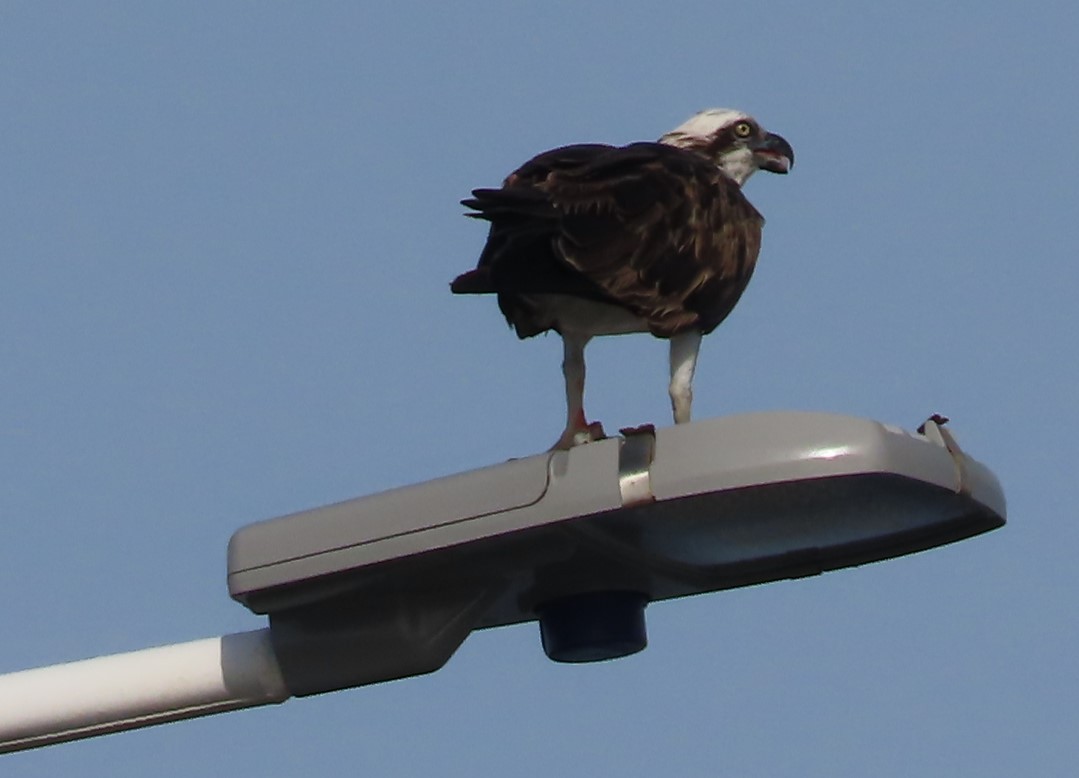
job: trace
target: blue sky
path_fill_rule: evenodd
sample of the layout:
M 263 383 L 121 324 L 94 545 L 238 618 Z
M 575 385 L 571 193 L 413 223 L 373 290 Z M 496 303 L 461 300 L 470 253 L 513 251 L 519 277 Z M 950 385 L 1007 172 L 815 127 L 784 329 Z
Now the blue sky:
M 869 567 L 652 606 L 649 650 L 620 662 L 569 668 L 545 660 L 534 624 L 474 634 L 444 669 L 430 676 L 2 757 L 4 776 L 293 775 L 341 770 L 368 775 L 1070 775 L 1078 758 L 1076 646 L 1076 295 L 1077 13 L 1064 3 L 910 3 L 888 8 L 852 3 L 463 3 L 7 3 L 0 12 L 0 446 L 0 673 L 263 626 L 225 593 L 224 548 L 233 530 L 253 521 L 536 452 L 558 436 L 563 405 L 557 337 L 517 342 L 491 300 L 450 296 L 447 281 L 473 264 L 485 235 L 456 202 L 473 187 L 491 185 L 534 152 L 569 142 L 653 139 L 704 106 L 740 106 L 789 139 L 798 155 L 792 176 L 756 176 L 746 191 L 768 220 L 759 270 L 734 315 L 704 343 L 696 385 L 697 417 L 792 407 L 862 415 L 912 428 L 934 411 L 949 415 L 960 442 L 1001 477 L 1010 504 L 1007 528 L 970 541 Z M 611 428 L 667 419 L 665 344 L 637 335 L 592 344 L 587 409 Z

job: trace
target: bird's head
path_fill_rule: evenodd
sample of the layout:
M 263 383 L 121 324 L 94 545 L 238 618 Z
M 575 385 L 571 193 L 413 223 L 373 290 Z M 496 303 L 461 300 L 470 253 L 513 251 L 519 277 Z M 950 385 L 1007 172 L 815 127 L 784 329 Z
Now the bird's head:
M 785 175 L 794 165 L 794 152 L 789 143 L 781 136 L 765 131 L 754 118 L 741 111 L 722 108 L 715 108 L 701 111 L 676 128 L 660 138 L 660 142 L 701 153 L 716 163 L 721 169 L 741 186 L 757 169 Z

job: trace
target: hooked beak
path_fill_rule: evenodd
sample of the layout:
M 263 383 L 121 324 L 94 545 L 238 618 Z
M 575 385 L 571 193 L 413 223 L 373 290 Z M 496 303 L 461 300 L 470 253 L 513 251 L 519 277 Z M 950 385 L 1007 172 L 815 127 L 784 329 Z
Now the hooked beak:
M 794 153 L 792 147 L 782 136 L 772 133 L 767 133 L 762 139 L 751 145 L 755 161 L 759 169 L 780 174 L 787 174 L 794 165 Z

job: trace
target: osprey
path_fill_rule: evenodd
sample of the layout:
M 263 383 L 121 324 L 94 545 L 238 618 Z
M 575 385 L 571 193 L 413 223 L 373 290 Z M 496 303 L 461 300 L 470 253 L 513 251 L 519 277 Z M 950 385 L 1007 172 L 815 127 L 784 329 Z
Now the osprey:
M 500 189 L 477 189 L 462 204 L 474 211 L 466 215 L 492 223 L 477 268 L 455 278 L 450 289 L 459 294 L 496 293 L 500 309 L 521 339 L 554 329 L 563 338 L 567 423 L 555 449 L 604 437 L 600 424 L 588 424 L 583 409 L 586 345 L 593 336 L 645 332 L 670 341 L 670 395 L 675 423 L 690 421 L 692 383 L 701 337 L 715 329 L 729 314 L 750 280 L 760 247 L 763 218 L 744 196 L 740 188 L 757 169 L 786 174 L 795 160 L 790 144 L 741 111 L 719 108 L 702 111 L 656 141 L 618 147 L 601 144 L 570 145 L 538 154 L 507 177 Z

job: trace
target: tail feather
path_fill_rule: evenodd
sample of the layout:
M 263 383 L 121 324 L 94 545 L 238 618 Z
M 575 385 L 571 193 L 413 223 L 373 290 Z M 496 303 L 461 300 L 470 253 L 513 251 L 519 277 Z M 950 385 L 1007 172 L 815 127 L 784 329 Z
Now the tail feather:
M 534 189 L 516 188 L 503 188 L 501 189 L 477 189 L 472 191 L 473 197 L 462 200 L 461 204 L 473 211 L 468 216 L 492 221 L 501 217 L 516 216 L 538 217 L 546 219 L 558 215 L 545 194 Z
M 493 293 L 497 291 L 491 278 L 490 269 L 486 267 L 480 267 L 457 276 L 450 284 L 451 292 L 457 294 L 484 294 Z

